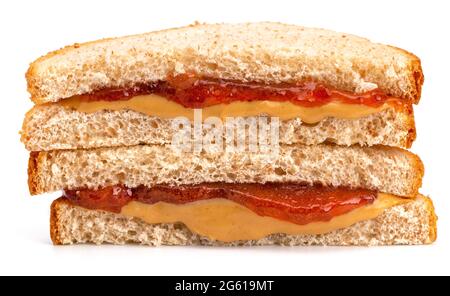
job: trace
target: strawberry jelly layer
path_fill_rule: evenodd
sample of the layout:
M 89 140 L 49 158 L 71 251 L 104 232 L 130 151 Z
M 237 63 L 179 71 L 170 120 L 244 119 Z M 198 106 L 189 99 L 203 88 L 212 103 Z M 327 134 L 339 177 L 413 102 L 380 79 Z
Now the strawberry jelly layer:
M 168 78 L 164 81 L 136 85 L 128 88 L 105 89 L 79 96 L 84 101 L 105 101 L 128 100 L 135 96 L 141 95 L 156 94 L 178 103 L 187 108 L 200 108 L 237 101 L 252 101 L 265 100 L 281 102 L 286 101 L 306 107 L 317 107 L 332 102 L 339 102 L 349 104 L 359 104 L 375 107 L 380 106 L 392 98 L 377 89 L 359 94 L 336 90 L 314 82 L 310 82 L 294 84 L 277 84 L 271 85 L 220 80 L 204 79 L 191 74 L 183 74 Z
M 74 204 L 85 208 L 120 213 L 121 209 L 131 201 L 136 201 L 147 204 L 153 204 L 159 202 L 163 202 L 181 205 L 197 201 L 221 198 L 230 200 L 246 207 L 261 216 L 267 216 L 301 225 L 322 221 L 328 221 L 337 216 L 345 214 L 357 208 L 371 204 L 377 199 L 377 192 L 363 189 L 352 189 L 340 187 L 307 186 L 298 184 L 284 183 L 250 184 L 205 183 L 197 185 L 166 186 L 162 185 L 151 187 L 140 186 L 135 188 L 128 188 L 122 185 L 110 186 L 97 190 L 84 189 L 80 190 L 66 190 L 63 195 Z

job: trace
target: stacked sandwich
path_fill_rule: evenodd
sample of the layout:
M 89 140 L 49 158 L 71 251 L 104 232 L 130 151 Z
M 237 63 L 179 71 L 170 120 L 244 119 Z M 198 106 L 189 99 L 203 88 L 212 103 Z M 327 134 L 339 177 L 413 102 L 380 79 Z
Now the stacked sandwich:
M 55 244 L 92 243 L 135 243 L 153 245 L 363 245 L 428 244 L 436 240 L 436 218 L 431 200 L 419 194 L 424 170 L 419 158 L 406 150 L 416 137 L 412 105 L 419 102 L 423 77 L 419 59 L 408 52 L 351 35 L 275 23 L 249 23 L 245 24 L 199 24 L 181 28 L 69 46 L 40 58 L 31 65 L 27 75 L 28 89 L 36 105 L 27 113 L 22 130 L 22 141 L 31 152 L 29 163 L 29 187 L 32 195 L 62 190 L 64 194 L 51 205 L 51 238 Z M 179 117 L 187 119 L 188 129 L 204 125 L 207 118 L 241 118 L 250 122 L 266 121 L 277 124 L 276 150 L 268 152 L 263 149 L 175 149 L 173 143 L 180 130 Z M 215 143 L 231 143 L 223 131 Z M 251 134 L 263 135 L 263 128 L 245 134 L 246 144 Z M 195 132 L 186 134 L 188 141 L 195 142 Z M 198 124 L 195 114 L 199 110 L 204 115 Z M 200 137 L 208 132 L 200 129 Z

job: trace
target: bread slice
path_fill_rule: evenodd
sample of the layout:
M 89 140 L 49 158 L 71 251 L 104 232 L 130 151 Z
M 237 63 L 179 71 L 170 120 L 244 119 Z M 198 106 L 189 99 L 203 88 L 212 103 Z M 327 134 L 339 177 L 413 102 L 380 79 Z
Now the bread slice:
M 274 234 L 260 240 L 242 241 L 227 243 L 211 240 L 193 233 L 183 224 L 148 224 L 137 218 L 129 218 L 118 214 L 101 211 L 89 210 L 75 206 L 63 198 L 56 200 L 51 207 L 50 231 L 52 240 L 55 245 L 62 245 L 80 243 L 89 243 L 100 244 L 104 243 L 117 244 L 133 243 L 152 246 L 167 245 L 209 245 L 248 246 L 273 245 L 296 246 L 322 245 L 337 246 L 345 246 L 406 245 L 429 244 L 435 241 L 437 233 L 436 224 L 436 219 L 432 200 L 419 194 L 415 199 L 407 203 L 387 209 L 376 219 L 360 222 L 350 227 L 319 235 L 296 235 Z
M 279 153 L 223 152 L 182 153 L 174 150 L 169 146 L 147 145 L 129 147 L 103 148 L 88 150 L 65 150 L 45 152 L 34 152 L 30 154 L 29 169 L 29 186 L 31 194 L 36 194 L 64 189 L 88 188 L 94 189 L 112 185 L 123 184 L 129 187 L 143 185 L 151 187 L 156 184 L 196 184 L 205 182 L 250 183 L 281 182 L 294 182 L 311 184 L 318 183 L 333 186 L 347 186 L 355 188 L 366 188 L 406 197 L 415 197 L 420 187 L 423 174 L 423 164 L 417 156 L 402 149 L 379 146 L 375 147 L 344 147 L 333 145 L 280 145 Z
M 174 134 L 172 126 L 172 120 L 149 116 L 145 114 L 130 110 L 112 111 L 101 111 L 93 113 L 85 113 L 55 105 L 37 105 L 26 115 L 21 134 L 21 140 L 29 151 L 44 151 L 66 149 L 84 149 L 101 147 L 130 146 L 141 144 L 170 144 Z M 300 119 L 296 119 L 280 122 L 280 142 L 286 144 L 302 144 L 311 145 L 329 142 L 346 146 L 357 144 L 364 146 L 381 145 L 409 148 L 416 136 L 413 112 L 411 106 L 400 109 L 392 108 L 364 117 L 356 119 L 349 119 L 327 118 L 316 124 L 312 125 L 303 123 Z
M 103 40 L 70 46 L 48 54 L 32 63 L 27 73 L 28 89 L 34 102 L 39 103 L 51 102 L 104 88 L 126 86 L 153 81 L 165 80 L 168 75 L 192 72 L 211 78 L 272 83 L 284 82 L 291 83 L 308 80 L 319 81 L 333 88 L 359 93 L 378 88 L 390 95 L 417 103 L 420 97 L 423 78 L 420 60 L 412 54 L 394 47 L 373 43 L 366 39 L 351 35 L 320 29 L 316 29 L 277 23 L 262 22 L 258 23 L 224 24 L 195 24 L 190 26 L 138 35 Z

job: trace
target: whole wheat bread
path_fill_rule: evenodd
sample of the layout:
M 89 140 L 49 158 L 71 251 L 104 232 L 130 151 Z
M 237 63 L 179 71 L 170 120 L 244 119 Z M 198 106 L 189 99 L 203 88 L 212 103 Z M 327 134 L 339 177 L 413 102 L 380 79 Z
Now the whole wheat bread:
M 292 83 L 308 80 L 320 81 L 333 88 L 359 93 L 378 88 L 388 94 L 414 102 L 419 102 L 423 77 L 420 61 L 416 56 L 398 48 L 370 42 L 369 40 L 352 35 L 330 31 L 277 23 L 262 22 L 258 23 L 224 24 L 197 24 L 185 27 L 125 37 L 108 39 L 70 46 L 48 54 L 32 63 L 27 73 L 28 89 L 35 103 L 54 102 L 64 98 L 105 88 L 126 86 L 153 81 L 164 80 L 170 74 L 194 72 L 201 76 L 213 78 L 272 83 L 285 82 Z
M 31 194 L 36 194 L 64 189 L 89 188 L 93 189 L 110 185 L 123 184 L 129 187 L 143 185 L 151 187 L 156 184 L 196 184 L 204 182 L 253 183 L 278 182 L 319 183 L 331 186 L 344 186 L 366 188 L 397 195 L 415 197 L 420 187 L 423 174 L 423 164 L 416 155 L 401 149 L 381 146 L 373 147 L 344 147 L 333 145 L 281 145 L 278 154 L 270 154 L 250 152 L 203 152 L 199 154 L 175 151 L 168 146 L 152 145 L 141 145 L 137 146 L 93 149 L 89 150 L 62 150 L 46 152 L 34 152 L 30 154 L 29 169 L 29 186 Z
M 182 224 L 148 224 L 137 218 L 129 218 L 118 214 L 101 211 L 89 210 L 72 205 L 66 200 L 62 198 L 55 201 L 51 207 L 51 237 L 54 244 L 59 245 L 63 244 L 88 243 L 100 244 L 104 243 L 117 244 L 133 243 L 153 246 L 166 245 L 223 245 L 234 246 L 243 245 L 247 246 L 266 245 L 300 246 L 309 245 L 349 246 L 354 245 L 364 246 L 387 245 L 406 245 L 429 244 L 436 240 L 436 218 L 431 200 L 423 196 L 419 195 L 416 199 L 404 204 L 387 209 L 376 219 L 360 222 L 350 227 L 319 235 L 296 235 L 274 234 L 260 240 L 240 241 L 226 244 L 203 237 L 193 233 Z
M 102 147 L 125 146 L 131 146 L 141 144 L 170 144 L 174 133 L 172 126 L 172 120 L 153 117 L 131 110 L 109 111 L 101 111 L 93 113 L 83 113 L 56 105 L 37 105 L 26 115 L 21 134 L 21 140 L 29 151 L 44 151 L 66 149 L 82 149 Z M 404 109 L 392 108 L 364 117 L 356 119 L 349 119 L 327 118 L 314 125 L 305 124 L 299 119 L 280 122 L 280 142 L 286 144 L 293 144 L 297 143 L 311 145 L 329 142 L 346 146 L 357 144 L 363 146 L 382 145 L 409 148 L 415 137 L 415 126 L 413 112 L 411 107 L 405 107 Z

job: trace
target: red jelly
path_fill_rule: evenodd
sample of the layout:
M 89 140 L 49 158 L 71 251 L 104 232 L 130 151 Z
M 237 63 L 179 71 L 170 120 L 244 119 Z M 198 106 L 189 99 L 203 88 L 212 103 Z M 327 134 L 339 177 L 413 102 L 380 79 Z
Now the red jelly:
M 165 202 L 175 204 L 184 204 L 197 201 L 218 198 L 224 198 L 240 204 L 262 216 L 267 216 L 303 225 L 313 222 L 328 221 L 335 217 L 349 212 L 357 208 L 373 203 L 377 197 L 377 192 L 364 189 L 352 189 L 341 187 L 308 186 L 288 183 L 246 184 L 208 183 L 196 185 L 170 186 L 160 185 L 150 188 L 143 186 L 135 188 L 127 188 L 123 186 L 112 186 L 97 190 L 65 190 L 65 196 L 75 204 L 85 208 L 103 210 L 120 213 L 121 208 L 131 201 L 137 201 L 148 204 L 153 204 L 159 202 Z
M 191 74 L 183 74 L 185 75 L 170 76 L 166 80 L 147 84 L 142 84 L 127 88 L 105 89 L 88 94 L 80 96 L 81 99 L 88 101 L 104 101 L 127 100 L 137 95 L 156 94 L 160 95 L 178 103 L 188 108 L 201 108 L 209 106 L 237 101 L 249 101 L 266 100 L 283 102 L 288 101 L 302 106 L 309 107 L 319 106 L 334 101 L 350 104 L 361 104 L 376 107 L 381 105 L 387 101 L 389 97 L 381 91 L 377 89 L 361 94 L 355 94 L 348 92 L 335 90 L 327 87 L 319 83 L 311 82 L 292 84 L 288 84 L 284 83 L 280 84 L 268 85 L 259 83 L 245 83 L 232 81 L 205 79 Z

